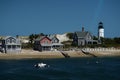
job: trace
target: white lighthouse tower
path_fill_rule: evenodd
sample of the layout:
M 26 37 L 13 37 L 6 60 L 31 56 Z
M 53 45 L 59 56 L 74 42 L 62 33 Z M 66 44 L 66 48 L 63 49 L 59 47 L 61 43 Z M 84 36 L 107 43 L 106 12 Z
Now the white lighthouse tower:
M 100 41 L 100 38 L 104 38 L 104 30 L 103 23 L 101 21 L 98 25 L 98 38 Z

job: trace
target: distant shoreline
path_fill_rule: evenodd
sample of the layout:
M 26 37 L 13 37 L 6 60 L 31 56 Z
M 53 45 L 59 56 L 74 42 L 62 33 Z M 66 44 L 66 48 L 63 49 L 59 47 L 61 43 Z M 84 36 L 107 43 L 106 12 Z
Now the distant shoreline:
M 35 58 L 40 59 L 47 59 L 62 58 L 66 58 L 59 52 L 61 51 L 45 51 L 41 52 L 32 50 L 28 49 L 30 50 L 24 49 L 20 52 L 22 53 L 10 53 L 4 54 L 6 53 L 0 53 L 0 59 L 37 59 Z M 120 57 L 120 50 L 115 50 L 111 51 L 112 50 L 108 51 L 89 51 L 90 53 L 98 57 L 98 58 L 101 57 Z M 92 56 L 84 54 L 84 53 L 81 52 L 83 51 L 63 51 L 67 54 L 72 58 L 81 58 L 92 57 Z

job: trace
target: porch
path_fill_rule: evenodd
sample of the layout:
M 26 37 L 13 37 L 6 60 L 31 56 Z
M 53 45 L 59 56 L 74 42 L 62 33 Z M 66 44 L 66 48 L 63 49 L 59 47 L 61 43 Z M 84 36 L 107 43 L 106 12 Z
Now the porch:
M 6 44 L 5 49 L 3 49 L 5 53 L 20 53 L 21 51 L 21 45 L 7 45 Z

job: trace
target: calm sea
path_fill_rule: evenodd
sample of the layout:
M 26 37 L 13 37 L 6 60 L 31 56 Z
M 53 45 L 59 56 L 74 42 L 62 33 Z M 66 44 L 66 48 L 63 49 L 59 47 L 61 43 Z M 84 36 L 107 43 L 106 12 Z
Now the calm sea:
M 0 60 L 0 80 L 120 80 L 120 57 L 115 57 L 113 58 L 75 58 L 57 59 L 30 59 L 12 60 Z M 41 62 L 45 63 L 50 66 L 49 67 L 41 68 L 35 68 L 34 65 Z

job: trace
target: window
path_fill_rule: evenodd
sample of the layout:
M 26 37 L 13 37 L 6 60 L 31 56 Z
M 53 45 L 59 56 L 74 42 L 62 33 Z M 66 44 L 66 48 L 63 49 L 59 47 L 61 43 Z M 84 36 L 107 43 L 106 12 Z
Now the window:
M 12 43 L 12 39 L 10 39 L 10 43 Z
M 13 47 L 11 48 L 16 49 L 16 46 L 14 45 L 11 46 Z
M 20 45 L 17 45 L 17 48 L 20 48 Z
M 7 39 L 7 43 L 10 43 L 10 39 Z
M 93 43 L 89 41 L 88 44 L 92 44 Z
M 48 41 L 46 39 L 45 44 L 48 44 Z
M 57 43 L 57 40 L 53 41 L 56 43 Z
M 7 49 L 11 49 L 11 45 L 6 46 L 9 48 Z
M 14 39 L 12 39 L 12 43 L 16 43 L 16 40 Z

